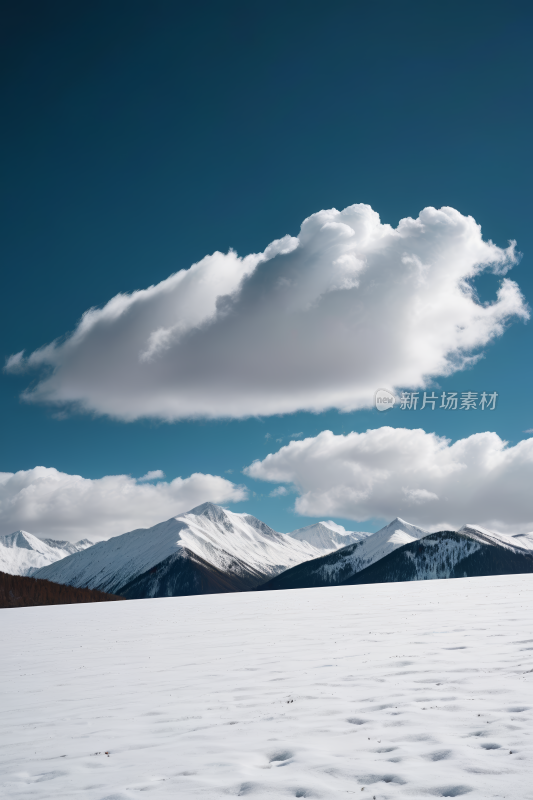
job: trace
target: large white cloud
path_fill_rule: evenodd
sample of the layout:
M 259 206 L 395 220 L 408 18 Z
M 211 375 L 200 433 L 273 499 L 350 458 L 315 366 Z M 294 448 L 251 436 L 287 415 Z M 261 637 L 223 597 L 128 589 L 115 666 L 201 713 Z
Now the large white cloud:
M 533 484 L 533 438 L 528 438 L 511 447 L 494 432 L 479 433 L 455 442 L 420 429 L 382 428 L 340 436 L 325 430 L 316 437 L 293 442 L 247 468 L 245 472 L 251 477 L 281 484 L 292 484 L 299 494 L 295 504 L 295 511 L 308 516 L 334 516 L 361 521 L 376 517 L 388 521 L 397 516 L 432 530 L 455 528 L 470 521 L 502 532 L 519 533 L 533 531 L 533 506 L 531 502 L 531 488 Z
M 187 478 L 153 484 L 142 483 L 127 475 L 115 475 L 93 480 L 60 472 L 53 468 L 37 467 L 14 473 L 0 473 L 0 536 L 21 528 L 37 535 L 74 541 L 87 537 L 93 541 L 108 538 L 141 527 L 149 527 L 207 501 L 222 503 L 246 499 L 246 489 L 218 476 L 196 473 Z
M 491 339 L 502 334 L 506 322 L 515 316 L 527 318 L 528 312 L 516 283 L 503 277 L 493 303 L 479 304 L 469 281 L 486 269 L 502 275 L 517 261 L 513 243 L 506 250 L 484 241 L 476 221 L 451 208 L 423 210 L 417 219 L 405 218 L 396 229 L 381 223 L 378 215 L 368 205 L 358 204 L 339 212 L 335 209 L 318 212 L 304 221 L 298 238 L 288 236 L 271 244 L 263 253 L 240 258 L 233 252 L 215 254 L 145 290 L 115 296 L 104 308 L 88 310 L 73 333 L 28 355 L 17 353 L 8 360 L 7 369 L 46 368 L 38 385 L 25 393 L 25 399 L 67 405 L 129 421 L 144 416 L 171 420 L 188 417 L 239 417 L 333 408 L 352 410 L 370 404 L 376 388 L 423 388 L 432 376 L 446 375 L 464 366 Z

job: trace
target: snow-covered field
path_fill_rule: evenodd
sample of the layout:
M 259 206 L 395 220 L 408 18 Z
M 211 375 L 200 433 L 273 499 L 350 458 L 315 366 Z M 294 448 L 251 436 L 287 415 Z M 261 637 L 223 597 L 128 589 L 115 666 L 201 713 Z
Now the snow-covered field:
M 511 576 L 145 600 L 115 603 L 2 610 L 0 795 L 4 798 L 115 800 L 142 797 L 146 790 L 154 798 L 336 798 L 352 796 L 371 798 L 457 797 L 529 800 L 533 795 L 533 575 Z

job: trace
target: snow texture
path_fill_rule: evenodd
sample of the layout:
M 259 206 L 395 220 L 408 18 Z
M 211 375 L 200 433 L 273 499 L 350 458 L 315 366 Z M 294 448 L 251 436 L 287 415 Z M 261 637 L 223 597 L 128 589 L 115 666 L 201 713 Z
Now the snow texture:
M 275 532 L 265 524 L 251 515 L 231 512 L 211 503 L 205 503 L 187 513 L 146 529 L 138 529 L 96 544 L 91 550 L 73 556 L 39 571 L 35 576 L 56 582 L 118 594 L 122 587 L 171 556 L 188 551 L 224 572 L 254 578 L 256 585 L 303 561 L 316 558 L 324 552 L 307 543 L 292 539 L 289 535 Z
M 533 533 L 526 533 L 524 534 L 518 534 L 512 537 L 514 539 L 523 547 L 533 550 Z
M 80 541 L 74 544 L 70 542 L 50 539 L 41 539 L 25 531 L 20 530 L 11 534 L 0 537 L 0 571 L 12 575 L 30 576 L 43 567 L 58 561 L 72 554 L 83 551 L 92 546 L 92 542 L 86 539 Z
M 2 725 L 0 729 L 0 795 L 11 800 L 134 800 L 147 791 L 152 798 L 221 800 L 232 797 L 336 799 L 353 796 L 383 800 L 464 796 L 472 800 L 533 800 L 533 686 L 531 617 L 533 576 L 520 575 L 331 588 L 1 610 L 3 636 L 11 644 L 0 651 Z

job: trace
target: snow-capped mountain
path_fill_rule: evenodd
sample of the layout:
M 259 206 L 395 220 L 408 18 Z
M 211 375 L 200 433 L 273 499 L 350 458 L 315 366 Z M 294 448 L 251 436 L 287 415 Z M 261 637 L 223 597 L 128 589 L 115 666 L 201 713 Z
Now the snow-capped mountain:
M 78 587 L 92 588 L 129 597 L 150 597 L 250 589 L 291 567 L 304 561 L 315 558 L 323 552 L 305 541 L 298 541 L 287 534 L 277 533 L 252 515 L 231 512 L 211 503 L 205 503 L 187 513 L 158 524 L 148 529 L 138 529 L 96 544 L 90 550 L 72 555 L 62 561 L 39 570 L 34 576 Z
M 83 551 L 92 546 L 92 542 L 86 539 L 80 541 L 74 544 L 69 542 L 50 539 L 41 539 L 28 532 L 20 530 L 11 534 L 0 537 L 0 571 L 12 575 L 29 576 L 33 574 L 39 569 L 73 554 Z
M 428 535 L 422 539 L 403 546 L 346 580 L 343 585 L 426 580 L 526 573 L 533 573 L 533 550 L 520 546 L 510 546 L 508 542 L 500 540 L 500 535 L 488 531 L 481 533 L 481 529 L 473 526 L 464 526 L 459 532 L 445 531 Z
M 293 568 L 270 581 L 261 588 L 268 589 L 303 588 L 334 585 L 342 583 L 356 573 L 364 569 L 399 547 L 427 536 L 430 533 L 401 519 L 397 518 L 379 531 L 355 543 L 334 552 Z
M 269 590 L 397 580 L 419 580 L 441 577 L 528 572 L 533 561 L 533 533 L 514 536 L 496 533 L 475 525 L 465 525 L 459 531 L 434 534 L 398 518 L 376 533 L 349 532 L 332 522 L 322 522 L 307 526 L 288 534 L 279 533 L 251 515 L 231 512 L 211 503 L 205 503 L 189 512 L 146 529 L 138 529 L 92 546 L 86 540 L 75 545 L 39 539 L 22 531 L 0 539 L 0 569 L 13 574 L 31 575 L 80 588 L 84 587 L 135 598 L 246 591 L 258 588 Z
M 397 581 L 424 580 L 444 578 L 533 572 L 533 537 L 529 534 L 514 536 L 500 534 L 472 524 L 465 525 L 458 531 L 444 531 L 432 534 L 398 518 L 378 532 L 355 544 L 288 570 L 260 587 L 266 590 Z
M 342 527 L 331 521 L 323 521 L 295 530 L 289 534 L 291 537 L 300 541 L 306 541 L 318 549 L 327 552 L 331 552 L 339 549 L 373 535 L 365 532 L 357 532 L 347 531 Z

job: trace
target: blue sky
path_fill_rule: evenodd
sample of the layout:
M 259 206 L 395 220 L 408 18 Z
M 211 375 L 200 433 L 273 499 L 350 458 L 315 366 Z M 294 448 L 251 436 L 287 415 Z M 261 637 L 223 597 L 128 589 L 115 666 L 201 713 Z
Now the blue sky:
M 510 272 L 529 304 L 533 295 L 531 204 L 531 8 L 523 3 L 269 3 L 206 3 L 191 5 L 156 2 L 12 3 L 2 30 L 3 160 L 0 321 L 3 356 L 32 351 L 72 331 L 87 308 L 102 306 L 118 293 L 144 289 L 212 253 L 233 248 L 242 257 L 285 235 L 297 236 L 302 220 L 317 211 L 366 202 L 391 226 L 427 207 L 450 206 L 480 223 L 484 238 L 503 248 L 514 238 L 523 257 Z M 489 430 L 515 445 L 533 428 L 531 364 L 532 325 L 515 319 L 471 369 L 436 379 L 441 391 L 498 391 L 495 412 L 405 411 L 301 412 L 234 420 L 118 421 L 93 413 L 56 414 L 59 409 L 20 401 L 19 394 L 40 377 L 35 373 L 0 375 L 1 470 L 10 473 L 42 465 L 90 479 L 162 469 L 169 480 L 201 471 L 249 486 L 249 499 L 229 506 L 251 512 L 279 530 L 290 530 L 325 515 L 303 517 L 292 510 L 295 494 L 270 498 L 273 485 L 241 474 L 245 467 L 295 438 L 314 437 L 327 428 L 337 435 L 387 425 L 422 429 L 456 440 Z M 501 277 L 485 274 L 475 281 L 481 302 L 493 299 Z M 349 528 L 376 530 L 381 520 L 355 521 L 328 514 Z

